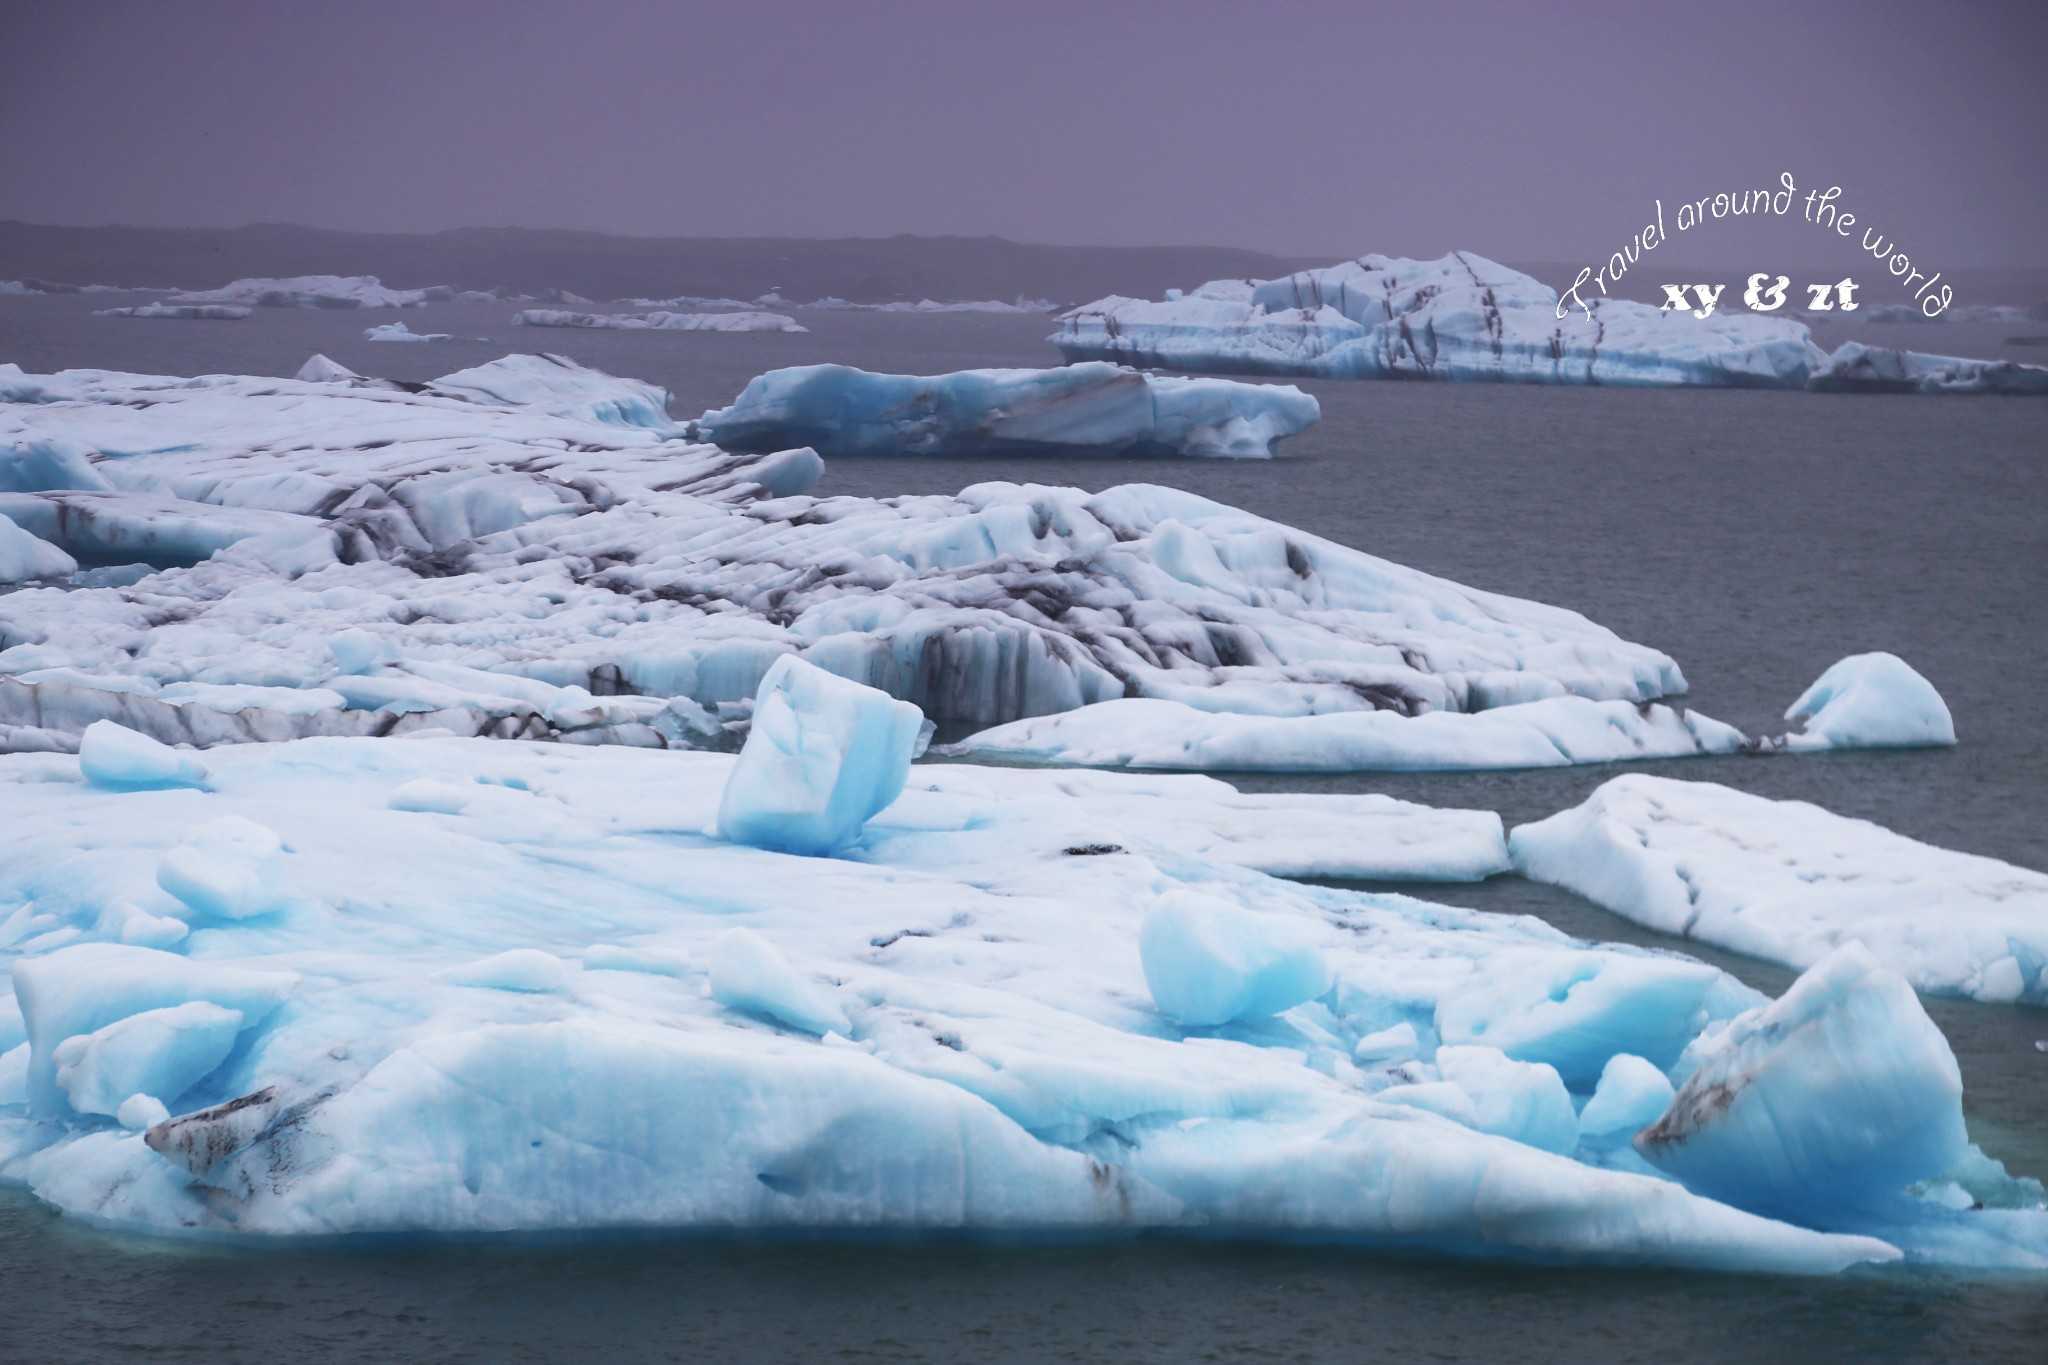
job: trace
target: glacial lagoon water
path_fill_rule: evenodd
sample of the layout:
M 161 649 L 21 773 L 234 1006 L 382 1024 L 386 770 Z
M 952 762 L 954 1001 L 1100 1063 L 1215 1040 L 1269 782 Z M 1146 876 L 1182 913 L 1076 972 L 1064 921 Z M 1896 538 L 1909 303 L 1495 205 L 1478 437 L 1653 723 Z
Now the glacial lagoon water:
M 1937 684 L 1957 717 L 1956 750 L 1697 760 L 1645 768 L 1823 805 L 1947 846 L 2048 868 L 2048 403 L 2023 400 L 1306 382 L 1325 418 L 1272 462 L 874 459 L 833 463 L 822 491 L 875 495 L 949 491 L 990 478 L 1102 487 L 1131 480 L 1172 484 L 1472 585 L 1572 607 L 1681 661 L 1698 709 L 1759 734 L 1829 662 L 1862 649 L 1899 652 Z M 2048 1335 L 2048 1287 L 2039 1280 L 1864 1271 L 1827 1281 L 1483 1264 L 1391 1253 L 1160 1240 L 1076 1246 L 643 1239 L 239 1248 L 141 1240 L 59 1218 L 13 1189 L 0 1191 L 0 1358 L 30 1360 L 898 1361 L 1503 1359 L 1520 1361 L 2037 1360 Z M 36 371 L 82 365 L 160 373 L 290 373 L 315 350 L 363 372 L 420 380 L 514 350 L 547 350 L 667 386 L 679 417 L 727 402 L 762 369 L 829 360 L 900 372 L 1054 363 L 1044 317 L 798 313 L 809 334 L 620 333 L 513 328 L 511 305 L 446 305 L 402 314 L 413 328 L 492 338 L 491 343 L 378 344 L 360 338 L 385 312 L 261 310 L 242 323 L 92 318 L 125 296 L 0 298 L 0 357 Z M 1962 1062 L 1973 1137 L 2019 1172 L 2048 1175 L 2048 1012 L 1929 1001 Z M 1256 790 L 1376 790 L 1437 804 L 1496 808 L 1512 826 L 1577 802 L 1620 767 L 1518 773 L 1237 778 Z M 1577 935 L 1685 948 L 1774 993 L 1791 978 L 1780 968 L 1655 935 L 1557 889 L 1499 877 L 1481 886 L 1394 888 L 1485 909 L 1537 915 Z M 2008 327 L 1830 327 L 1821 344 L 1847 339 L 2039 361 L 2001 344 Z

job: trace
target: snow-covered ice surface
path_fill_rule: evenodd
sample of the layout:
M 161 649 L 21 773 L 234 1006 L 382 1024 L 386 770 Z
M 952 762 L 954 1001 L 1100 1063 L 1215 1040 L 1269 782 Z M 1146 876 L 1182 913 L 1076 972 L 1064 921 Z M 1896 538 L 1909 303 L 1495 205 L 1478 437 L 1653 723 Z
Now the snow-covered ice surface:
M 238 320 L 250 317 L 253 311 L 247 307 L 228 304 L 176 303 L 153 302 L 148 304 L 120 307 L 96 311 L 94 316 L 165 319 L 200 320 Z
M 808 448 L 747 457 L 681 439 L 658 388 L 545 357 L 513 356 L 417 385 L 369 379 L 309 361 L 308 378 L 152 377 L 83 370 L 43 377 L 0 365 L 0 468 L 28 471 L 0 497 L 0 515 L 81 560 L 161 566 L 127 587 L 13 591 L 0 602 L 0 748 L 71 748 L 91 721 L 114 718 L 170 743 L 434 729 L 645 744 L 724 742 L 772 662 L 787 653 L 915 703 L 935 718 L 985 726 L 1130 695 L 1258 714 L 1472 711 L 1565 694 L 1633 704 L 1685 690 L 1676 662 L 1563 609 L 1469 589 L 1177 490 L 1133 484 L 1099 492 L 987 482 L 953 495 L 873 499 L 807 495 L 823 466 Z
M 703 438 L 730 449 L 758 450 L 808 445 L 827 458 L 870 455 L 995 455 L 1019 453 L 1267 458 L 1279 441 L 1314 424 L 1321 417 L 1317 400 L 1293 387 L 1148 375 L 1107 363 L 1083 363 L 1060 368 L 971 370 L 936 376 L 877 374 L 834 363 L 770 371 L 752 380 L 731 406 L 705 413 L 697 426 Z
M 327 308 L 384 308 L 424 306 L 429 300 L 457 298 L 457 292 L 446 287 L 406 290 L 387 289 L 376 276 L 321 276 L 241 278 L 214 290 L 177 293 L 175 302 L 239 304 L 267 307 Z
M 703 313 L 684 313 L 657 311 L 642 315 L 628 314 L 603 314 L 543 309 L 527 309 L 516 314 L 513 321 L 520 326 L 624 330 L 715 331 L 720 332 L 804 332 L 808 330 L 786 315 L 759 311 Z
M 1886 1240 L 1825 1200 L 1779 1222 L 1688 1191 L 1621 1148 L 1580 1144 L 1576 1114 L 1622 1051 L 1667 1066 L 1763 998 L 1713 968 L 1665 954 L 1579 943 L 1535 921 L 1285 882 L 1202 855 L 1210 831 L 1147 817 L 1119 825 L 1145 778 L 925 766 L 840 858 L 796 857 L 729 843 L 711 833 L 733 756 L 423 737 L 412 741 L 322 738 L 209 752 L 207 786 L 116 792 L 88 783 L 71 755 L 0 756 L 0 932 L 15 968 L 0 1169 L 61 1209 L 117 1225 L 247 1236 L 626 1227 L 1197 1232 L 1432 1247 L 1474 1254 L 1818 1273 L 1898 1255 L 1953 1264 L 2041 1265 L 2042 1212 L 1955 1213 L 1947 1198 L 1888 1192 Z M 204 845 L 220 887 L 260 886 L 267 907 L 246 913 L 166 888 L 170 864 Z M 1774 1070 L 1886 1074 L 1850 1030 Z M 2018 1206 L 2039 1192 L 1964 1151 L 1979 1197 Z M 1814 1179 L 1881 1187 L 1893 1171 L 1835 1170 L 1821 1154 Z M 1197 1026 L 1173 1020 L 1154 995 L 1237 1022 Z M 161 948 L 122 939 L 165 924 L 188 931 Z
M 1509 841 L 1517 872 L 1568 888 L 1635 922 L 1803 970 L 1844 944 L 1857 943 L 1919 990 L 1986 1001 L 2048 1004 L 2048 875 L 1989 858 L 1929 846 L 1877 826 L 1798 801 L 1775 801 L 1722 786 L 1631 774 L 1604 783 L 1582 805 L 1513 831 Z
M 1658 386 L 1801 387 L 1827 360 L 1800 323 L 1743 313 L 1718 312 L 1705 319 L 1644 304 L 1597 298 L 1558 317 L 1559 294 L 1531 277 L 1468 252 L 1454 252 L 1434 262 L 1371 256 L 1270 281 L 1217 281 L 1157 302 L 1113 296 L 1069 311 L 1052 340 L 1068 360 L 1112 360 L 1141 366 L 1349 378 L 1400 378 Z
M 2007 361 L 1977 360 L 1865 345 L 1851 340 L 1836 349 L 1813 376 L 1809 386 L 1818 391 L 1849 392 L 2048 395 L 2048 368 Z

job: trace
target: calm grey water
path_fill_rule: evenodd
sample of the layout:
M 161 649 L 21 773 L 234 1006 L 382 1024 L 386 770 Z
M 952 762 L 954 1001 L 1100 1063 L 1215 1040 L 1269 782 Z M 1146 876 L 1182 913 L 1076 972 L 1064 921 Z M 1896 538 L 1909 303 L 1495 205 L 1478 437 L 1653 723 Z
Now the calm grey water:
M 2048 868 L 2048 403 L 2022 400 L 1307 382 L 1326 415 L 1276 462 L 871 460 L 834 462 L 824 492 L 948 492 L 990 478 L 1102 487 L 1135 479 L 1177 485 L 1461 582 L 1569 606 L 1680 659 L 1699 709 L 1758 733 L 1836 657 L 1879 647 L 1900 653 L 1935 681 L 1954 710 L 1962 743 L 1952 751 L 1693 760 L 1658 771 L 1821 804 L 1948 846 Z M 1632 1361 L 1826 1359 L 2039 1361 L 2048 1337 L 2048 1287 L 2034 1280 L 1867 1272 L 1825 1282 L 1494 1265 L 1326 1249 L 1151 1241 L 1079 1247 L 683 1241 L 227 1248 L 141 1242 L 57 1218 L 17 1191 L 0 1192 L 0 1358 L 32 1360 L 558 1361 L 1339 1360 L 1370 1358 Z M 81 365 L 162 373 L 290 373 L 314 350 L 364 372 L 421 380 L 513 350 L 550 350 L 670 388 L 678 416 L 725 403 L 761 369 L 830 360 L 904 372 L 1054 362 L 1044 318 L 803 313 L 809 335 L 578 332 L 511 328 L 511 306 L 443 306 L 404 313 L 412 328 L 493 337 L 494 345 L 366 344 L 360 330 L 392 313 L 261 310 L 244 323 L 93 319 L 121 296 L 0 298 L 0 357 L 34 371 Z M 1962 1061 L 1973 1137 L 2020 1171 L 2048 1176 L 2047 1012 L 1929 1001 Z M 1248 790 L 1377 790 L 1437 804 L 1495 808 L 1513 825 L 1577 802 L 1621 767 L 1501 774 L 1238 778 Z M 1585 937 L 1684 947 L 1773 992 L 1790 978 L 1781 968 L 1664 939 L 1558 890 L 1501 877 L 1478 887 L 1398 888 L 1487 909 L 1534 914 Z M 2039 361 L 1995 327 L 1847 328 L 1824 335 Z

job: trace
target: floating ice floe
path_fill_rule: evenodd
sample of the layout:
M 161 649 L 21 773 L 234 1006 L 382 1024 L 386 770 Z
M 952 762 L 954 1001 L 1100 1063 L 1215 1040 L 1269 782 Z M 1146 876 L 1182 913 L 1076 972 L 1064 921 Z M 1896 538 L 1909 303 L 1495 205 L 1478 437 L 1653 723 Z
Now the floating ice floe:
M 1826 392 L 1937 393 L 1983 393 L 2025 395 L 2048 395 L 2048 368 L 2005 361 L 1976 360 L 1871 346 L 1851 341 L 1838 348 L 1812 377 L 1809 387 Z
M 317 308 L 380 308 L 421 307 L 433 299 L 455 299 L 457 291 L 444 287 L 398 291 L 384 286 L 376 276 L 311 275 L 285 278 L 259 277 L 239 279 L 214 290 L 181 292 L 175 296 L 174 302 L 240 304 L 264 307 Z
M 800 333 L 808 330 L 786 315 L 760 311 L 703 313 L 652 312 L 644 315 L 622 314 L 599 314 L 543 309 L 528 309 L 515 314 L 514 323 L 522 326 L 599 329 L 740 332 L 779 332 Z
M 239 320 L 251 316 L 252 310 L 247 307 L 225 304 L 159 303 L 95 310 L 95 316 L 195 320 Z
M 209 753 L 209 789 L 104 790 L 65 755 L 0 756 L 0 933 L 19 1011 L 0 1014 L 0 1172 L 58 1208 L 114 1225 L 234 1236 L 619 1228 L 1084 1233 L 1154 1230 L 1439 1248 L 1457 1253 L 1815 1273 L 1892 1259 L 2042 1267 L 2048 1239 L 2039 1188 L 1948 1144 L 1983 1210 L 1958 1213 L 1946 1175 L 1854 1141 L 1910 1112 L 1950 1122 L 1953 1090 L 1880 1084 L 1906 1072 L 1888 1053 L 1916 1027 L 1909 992 L 1763 1058 L 1737 1018 L 1767 1002 L 1719 971 L 1669 954 L 1578 943 L 1534 920 L 1278 881 L 1202 852 L 1257 796 L 1215 802 L 1202 826 L 1145 816 L 1143 792 L 1164 779 L 925 766 L 836 858 L 792 857 L 710 834 L 738 760 L 726 755 L 430 738 L 318 739 Z M 1734 1206 L 1774 1200 L 1779 1173 L 1698 1143 L 1700 1194 L 1643 1162 L 1626 1142 L 1654 1084 L 1613 1061 L 1652 1048 L 1660 1066 L 1707 1075 L 1717 1037 L 1803 1154 L 1801 1180 L 1883 1196 L 1877 1213 L 1820 1198 L 1774 1219 Z M 165 889 L 167 863 L 199 852 L 220 860 L 208 883 L 246 886 L 251 857 L 271 870 L 261 914 Z M 1239 861 L 1254 863 L 1270 819 L 1236 827 Z M 1594 1136 L 1581 1142 L 1577 1109 L 1606 1093 Z M 1179 781 L 1174 798 L 1190 811 L 1218 784 Z M 119 941 L 163 925 L 176 952 Z M 1868 1075 L 1853 1114 L 1827 1106 Z M 1315 819 L 1299 795 L 1276 809 Z M 1810 989 L 1785 1009 L 1811 1018 Z
M 878 303 L 860 303 L 829 296 L 801 306 L 813 309 L 836 311 L 859 311 L 893 313 L 921 313 L 1041 314 L 1057 311 L 1058 305 L 1048 300 L 1029 300 L 1020 296 L 1013 302 L 1007 303 L 995 300 L 942 302 L 926 299 L 915 302 L 897 301 Z
M 0 471 L 20 470 L 0 514 L 76 558 L 157 568 L 122 587 L 14 591 L 0 601 L 0 748 L 71 748 L 91 721 L 113 718 L 173 745 L 422 729 L 647 744 L 731 744 L 767 668 L 786 653 L 917 704 L 931 716 L 982 727 L 1129 695 L 1265 714 L 1474 711 L 1563 694 L 1634 704 L 1685 690 L 1677 663 L 1568 611 L 1463 587 L 1177 490 L 1136 484 L 1099 492 L 988 482 L 947 497 L 810 497 L 823 465 L 809 448 L 743 456 L 682 439 L 659 388 L 548 357 L 513 356 L 417 385 L 360 378 L 329 362 L 300 379 L 1 372 Z M 368 642 L 345 666 L 326 643 L 344 637 Z
M 2048 875 L 1988 858 L 1928 846 L 1875 825 L 1797 801 L 1776 801 L 1716 785 L 1628 774 L 1602 785 L 1580 806 L 1514 830 L 1509 840 L 1515 867 L 1524 876 L 1566 887 L 1635 922 L 1803 970 L 1844 944 L 1856 943 L 1919 990 L 1995 1002 L 2048 1002 Z
M 372 326 L 363 332 L 363 340 L 382 342 L 451 342 L 456 339 L 450 334 L 436 333 L 415 333 L 402 321 Z
M 753 379 L 731 406 L 704 413 L 697 426 L 701 437 L 731 450 L 766 450 L 806 444 L 826 457 L 885 455 L 977 456 L 1013 453 L 1268 458 L 1277 443 L 1320 420 L 1318 400 L 1291 386 L 1255 385 L 1226 380 L 1154 376 L 1102 362 L 1051 369 L 987 369 L 924 377 L 872 373 L 834 363 L 774 370 Z
M 1890 653 L 1846 657 L 1830 668 L 1787 711 L 1786 718 L 1804 729 L 1780 737 L 1754 738 L 1700 713 L 1666 705 L 1559 696 L 1471 711 L 1435 711 L 1411 717 L 1392 710 L 1273 715 L 1222 710 L 1162 699 L 1117 699 L 986 729 L 947 747 L 949 753 L 1014 761 L 1117 768 L 1315 772 L 1514 769 L 1736 753 L 1951 745 L 1957 742 L 1946 705 L 1928 680 Z
M 746 310 L 753 308 L 749 302 L 735 299 L 681 295 L 664 299 L 642 298 L 631 298 L 617 301 L 634 308 L 656 310 L 686 309 L 691 310 L 715 309 Z
M 1718 312 L 1707 318 L 1616 299 L 1597 299 L 1559 314 L 1557 293 L 1533 278 L 1468 252 L 1455 252 L 1434 262 L 1371 256 L 1270 281 L 1220 281 L 1156 302 L 1113 296 L 1067 312 L 1052 340 L 1069 361 L 1092 359 L 1183 369 L 1357 378 L 1403 378 L 1658 386 L 1801 387 L 1826 358 L 1803 325 L 1778 318 Z

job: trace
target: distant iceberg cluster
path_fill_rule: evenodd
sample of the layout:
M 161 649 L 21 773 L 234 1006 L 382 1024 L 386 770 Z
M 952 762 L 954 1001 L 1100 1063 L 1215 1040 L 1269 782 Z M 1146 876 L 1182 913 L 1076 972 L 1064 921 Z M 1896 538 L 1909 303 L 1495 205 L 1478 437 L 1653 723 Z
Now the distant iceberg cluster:
M 157 302 L 148 304 L 113 308 L 95 311 L 94 316 L 194 320 L 237 320 L 249 318 L 253 311 L 248 307 L 226 304 L 205 304 Z
M 732 406 L 704 413 L 696 427 L 703 439 L 733 450 L 766 450 L 806 444 L 824 456 L 925 455 L 981 456 L 1011 453 L 1269 458 L 1280 440 L 1304 430 L 1321 417 L 1317 400 L 1291 386 L 1253 385 L 1224 380 L 1155 376 L 1101 362 L 1044 370 L 975 370 L 928 377 L 875 374 L 839 364 L 773 370 L 751 381 Z
M 1707 318 L 1614 298 L 1560 311 L 1558 293 L 1533 278 L 1471 253 L 1455 252 L 1432 262 L 1372 255 L 1271 281 L 1217 281 L 1155 301 L 1113 296 L 1068 311 L 1051 339 L 1068 361 L 1103 360 L 1161 368 L 1360 379 L 1409 379 L 1637 386 L 1879 388 L 1955 392 L 2048 392 L 2048 369 L 1893 352 L 1893 360 L 1868 361 L 1860 344 L 1850 342 L 1831 357 L 1814 344 L 1803 322 L 1754 314 L 1719 312 Z
M 808 330 L 786 315 L 755 311 L 704 313 L 681 313 L 658 311 L 642 315 L 624 314 L 597 314 L 545 309 L 528 309 L 515 314 L 514 325 L 617 330 L 713 331 L 722 332 L 804 332 Z

